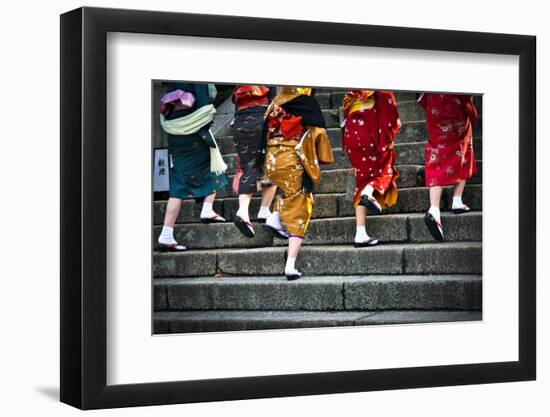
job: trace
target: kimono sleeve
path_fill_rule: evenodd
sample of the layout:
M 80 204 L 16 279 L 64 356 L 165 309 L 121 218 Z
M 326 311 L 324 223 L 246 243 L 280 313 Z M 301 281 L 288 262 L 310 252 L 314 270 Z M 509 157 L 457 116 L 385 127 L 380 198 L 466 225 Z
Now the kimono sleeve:
M 326 129 L 317 127 L 314 129 L 316 152 L 317 158 L 320 164 L 330 164 L 334 162 L 334 158 L 332 150 L 329 139 L 327 134 Z
M 400 129 L 401 125 L 400 118 L 396 102 L 395 96 L 393 92 L 378 92 L 376 98 L 377 102 L 376 107 L 378 110 L 378 116 L 384 132 L 384 145 L 390 145 L 395 139 L 397 133 Z
M 296 151 L 301 160 L 307 175 L 312 183 L 316 185 L 320 183 L 321 173 L 320 163 L 327 164 L 332 163 L 334 159 L 326 131 L 325 129 L 317 127 L 306 127 L 308 131 L 301 144 L 297 146 Z
M 476 125 L 478 120 L 478 113 L 473 101 L 473 95 L 472 97 L 471 95 L 466 98 L 465 103 L 466 110 L 468 114 L 468 117 L 472 125 Z

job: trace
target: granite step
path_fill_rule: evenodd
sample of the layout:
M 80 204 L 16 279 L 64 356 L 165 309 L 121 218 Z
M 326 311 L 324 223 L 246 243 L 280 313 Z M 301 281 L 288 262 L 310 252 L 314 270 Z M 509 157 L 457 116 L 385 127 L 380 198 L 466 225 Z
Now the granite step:
M 242 235 L 232 223 L 228 223 L 204 225 L 199 223 L 192 224 L 177 224 L 174 229 L 174 235 L 176 240 L 190 249 L 239 248 L 246 248 L 288 245 L 285 240 L 275 239 L 258 224 L 255 228 L 256 234 L 254 238 L 248 238 Z M 396 214 L 373 216 L 368 218 L 367 225 L 367 231 L 371 237 L 378 239 L 382 242 L 434 242 L 424 223 L 424 213 L 417 214 Z M 354 217 L 312 219 L 303 244 L 306 245 L 350 245 L 354 243 L 355 229 L 355 221 Z M 449 242 L 460 241 L 482 241 L 482 212 L 472 212 L 461 215 L 450 213 L 442 213 L 442 223 L 445 228 L 445 240 Z M 161 230 L 161 226 L 154 226 L 153 242 L 156 242 Z
M 317 311 L 414 310 L 418 309 L 429 310 L 474 310 L 481 309 L 481 275 L 407 275 L 401 276 L 389 275 L 387 276 L 341 276 L 305 277 L 293 282 L 288 282 L 285 277 L 263 277 L 259 278 L 239 277 L 211 278 L 207 277 L 154 279 L 154 311 L 209 310 L 286 310 Z
M 334 192 L 346 190 L 347 177 L 340 175 L 335 182 L 324 182 L 314 195 L 315 206 L 313 212 L 313 218 L 347 217 L 355 215 L 352 201 L 354 182 L 351 178 L 351 193 Z M 386 210 L 385 214 L 412 213 L 424 213 L 429 207 L 429 189 L 425 187 L 400 188 L 397 202 L 395 206 Z M 200 217 L 201 205 L 196 203 L 192 200 L 184 200 L 182 208 L 177 219 L 177 223 L 200 223 Z M 231 222 L 238 208 L 238 198 L 234 197 L 216 198 L 213 209 Z M 468 184 L 465 189 L 463 200 L 469 205 L 472 210 L 477 211 L 482 209 L 482 184 Z M 153 222 L 158 225 L 163 223 L 166 205 L 166 201 L 155 201 L 153 209 Z M 452 187 L 444 187 L 441 210 L 449 210 L 452 196 Z M 261 197 L 253 197 L 250 206 L 251 219 L 255 222 L 257 213 L 260 207 Z
M 350 245 L 332 246 L 304 246 L 297 261 L 297 266 L 306 276 L 329 275 L 448 274 L 482 274 L 482 242 L 444 242 L 442 243 L 403 243 L 382 244 L 374 247 L 356 248 Z M 230 276 L 271 276 L 283 274 L 284 265 L 286 257 L 286 247 L 261 247 L 259 248 L 244 248 L 191 250 L 181 253 L 154 253 L 153 272 L 154 277 Z
M 385 243 L 394 242 L 435 242 L 424 223 L 424 213 L 418 214 L 400 214 L 373 216 L 368 218 L 366 227 L 369 235 Z M 311 221 L 309 230 L 304 240 L 303 245 L 330 245 L 353 244 L 356 229 L 354 217 L 343 217 L 339 218 L 317 219 Z M 442 223 L 445 229 L 445 242 L 466 241 L 482 241 L 482 212 L 471 212 L 459 216 L 452 213 L 442 213 Z M 286 246 L 286 242 L 281 240 L 274 240 L 273 245 L 278 246 Z
M 474 310 L 451 311 L 400 310 L 396 311 L 359 312 L 295 311 L 195 311 L 173 312 L 154 312 L 154 334 L 209 332 L 307 328 L 321 328 L 345 326 L 388 325 L 398 325 L 420 323 L 471 321 L 478 321 L 482 319 L 482 311 Z

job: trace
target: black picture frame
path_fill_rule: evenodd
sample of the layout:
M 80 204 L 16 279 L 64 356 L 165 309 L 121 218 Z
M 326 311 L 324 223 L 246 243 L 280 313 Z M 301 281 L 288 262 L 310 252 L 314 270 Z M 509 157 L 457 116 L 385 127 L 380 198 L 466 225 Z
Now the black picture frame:
M 61 401 L 81 409 L 89 409 L 337 393 L 532 380 L 536 378 L 536 81 L 536 38 L 532 36 L 288 20 L 83 7 L 61 15 L 61 310 Z M 107 368 L 107 272 L 107 186 L 106 41 L 108 32 L 121 32 L 277 41 L 514 55 L 519 56 L 519 234 L 519 361 L 505 362 L 265 376 L 121 385 L 108 386 L 106 382 Z

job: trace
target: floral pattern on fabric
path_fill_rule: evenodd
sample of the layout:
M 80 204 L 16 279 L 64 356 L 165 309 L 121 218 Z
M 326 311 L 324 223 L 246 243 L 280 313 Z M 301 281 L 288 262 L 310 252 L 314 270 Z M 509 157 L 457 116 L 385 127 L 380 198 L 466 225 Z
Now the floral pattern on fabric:
M 342 146 L 353 168 L 356 184 L 354 196 L 354 205 L 359 204 L 361 197 L 360 193 L 367 185 L 371 185 L 375 191 L 374 196 L 382 207 L 392 206 L 397 201 L 397 190 L 396 181 L 399 175 L 395 166 L 396 154 L 393 148 L 393 143 L 401 125 L 393 92 L 377 91 L 370 94 L 362 94 L 356 91 L 349 91 L 344 99 L 345 119 L 342 140 Z M 366 100 L 365 104 L 358 101 L 361 97 Z
M 277 195 L 274 207 L 274 211 L 278 211 L 280 215 L 281 221 L 288 233 L 295 236 L 304 237 L 312 215 L 314 202 L 312 194 L 303 190 L 303 179 L 304 167 L 294 148 L 298 144 L 294 141 L 279 141 L 268 146 L 264 167 L 264 171 L 274 184 L 275 184 L 282 190 L 283 195 Z
M 293 115 L 287 112 L 280 106 L 274 105 L 266 117 L 267 127 L 267 147 L 263 170 L 267 177 L 284 192 L 276 198 L 274 210 L 279 212 L 282 223 L 289 234 L 300 237 L 305 235 L 312 215 L 314 204 L 313 196 L 304 183 L 304 175 L 308 177 L 313 184 L 319 184 L 321 175 L 320 163 L 332 163 L 334 159 L 326 131 L 324 128 L 313 126 L 304 127 L 301 122 L 302 117 Z
M 459 181 L 471 178 L 477 171 L 477 167 L 473 147 L 473 140 L 472 125 L 477 123 L 477 112 L 473 103 L 472 95 L 446 94 L 438 94 L 424 93 L 419 100 L 420 106 L 425 110 L 428 136 L 425 153 L 425 165 L 426 187 L 453 185 Z

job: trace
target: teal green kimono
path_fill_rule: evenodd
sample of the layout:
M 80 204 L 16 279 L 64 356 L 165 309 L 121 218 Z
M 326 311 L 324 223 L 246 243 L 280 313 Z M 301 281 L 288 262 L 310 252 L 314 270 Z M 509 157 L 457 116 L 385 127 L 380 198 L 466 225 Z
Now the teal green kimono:
M 194 199 L 198 202 L 202 202 L 205 197 L 227 186 L 227 178 L 225 174 L 217 175 L 210 171 L 210 145 L 214 144 L 209 130 L 209 126 L 205 126 L 195 133 L 190 135 L 174 135 L 168 134 L 168 148 L 170 159 L 170 170 L 169 193 L 170 197 L 182 199 Z M 189 114 L 201 107 L 213 103 L 214 97 L 207 84 L 183 83 L 171 83 L 168 91 L 179 89 L 192 93 L 195 97 L 195 102 L 192 109 L 174 111 L 165 118 L 168 120 L 175 119 Z

